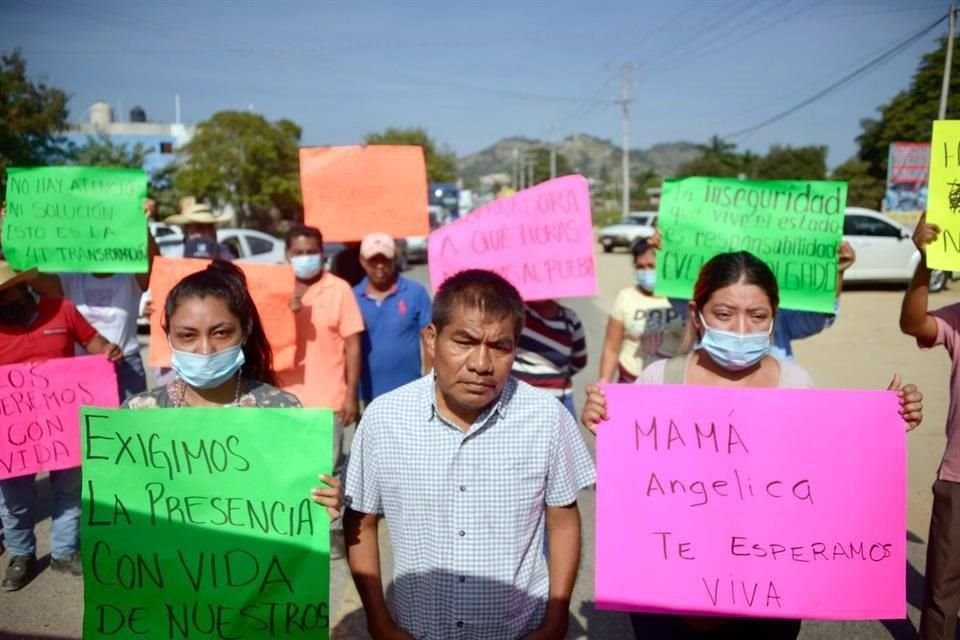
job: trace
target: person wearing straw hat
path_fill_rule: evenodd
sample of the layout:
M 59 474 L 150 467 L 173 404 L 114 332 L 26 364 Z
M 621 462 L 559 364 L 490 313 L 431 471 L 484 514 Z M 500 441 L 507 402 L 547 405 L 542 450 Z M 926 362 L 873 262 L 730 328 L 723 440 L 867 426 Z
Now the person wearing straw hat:
M 89 354 L 104 354 L 114 363 L 124 358 L 121 349 L 104 338 L 88 323 L 70 301 L 37 293 L 29 284 L 39 275 L 36 269 L 20 272 L 13 270 L 7 262 L 0 262 L 0 366 L 74 356 L 75 345 L 81 345 Z M 0 587 L 6 591 L 16 591 L 28 583 L 36 571 L 36 541 L 34 526 L 37 519 L 37 496 L 33 474 L 0 480 L 0 496 L 5 504 L 0 510 L 6 542 L 11 558 Z M 81 468 L 76 468 L 49 472 L 54 501 L 51 537 L 51 569 L 80 576 L 82 571 L 78 550 L 81 507 Z
M 218 224 L 229 223 L 233 218 L 233 214 L 225 211 L 214 212 L 208 203 L 199 201 L 193 196 L 181 199 L 180 203 L 181 207 L 180 213 L 176 214 L 165 219 L 165 223 L 182 226 L 184 237 L 184 248 L 183 257 L 190 258 L 198 258 L 235 260 L 239 257 L 230 246 L 217 241 L 216 229 Z

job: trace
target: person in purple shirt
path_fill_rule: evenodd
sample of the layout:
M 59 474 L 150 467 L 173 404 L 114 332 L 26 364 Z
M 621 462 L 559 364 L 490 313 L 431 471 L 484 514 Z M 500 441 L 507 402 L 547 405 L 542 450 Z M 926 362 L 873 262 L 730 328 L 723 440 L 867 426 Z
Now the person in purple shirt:
M 398 275 L 396 263 L 396 247 L 393 238 L 384 233 L 371 233 L 365 237 L 360 247 L 360 262 L 367 276 L 353 288 L 366 328 L 361 338 L 361 366 L 360 398 L 366 405 L 375 398 L 415 380 L 433 367 L 425 351 L 421 359 L 423 332 L 431 321 L 431 300 L 423 285 Z

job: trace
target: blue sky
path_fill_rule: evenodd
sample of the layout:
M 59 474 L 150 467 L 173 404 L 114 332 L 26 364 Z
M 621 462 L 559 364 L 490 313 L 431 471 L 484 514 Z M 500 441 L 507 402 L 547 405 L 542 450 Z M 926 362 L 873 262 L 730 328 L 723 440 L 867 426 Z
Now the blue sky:
M 151 120 L 173 120 L 175 93 L 181 96 L 183 121 L 195 123 L 222 109 L 253 109 L 270 119 L 289 118 L 303 126 L 303 144 L 348 144 L 360 141 L 364 133 L 392 126 L 422 126 L 440 143 L 461 154 L 477 151 L 510 134 L 544 139 L 583 132 L 620 142 L 620 107 L 609 102 L 620 95 L 620 63 L 632 62 L 631 146 L 681 140 L 698 142 L 748 127 L 804 99 L 946 14 L 948 2 L 921 0 L 822 0 L 590 1 L 356 0 L 352 2 L 242 1 L 60 1 L 0 0 L 1 49 L 22 48 L 31 74 L 69 92 L 72 120 L 84 120 L 86 107 L 101 98 L 126 114 L 135 103 L 143 106 Z M 781 122 L 735 140 L 741 147 L 764 153 L 771 144 L 828 144 L 831 166 L 854 154 L 859 121 L 908 85 L 921 55 L 935 47 L 936 37 L 946 33 L 945 23 L 883 67 Z

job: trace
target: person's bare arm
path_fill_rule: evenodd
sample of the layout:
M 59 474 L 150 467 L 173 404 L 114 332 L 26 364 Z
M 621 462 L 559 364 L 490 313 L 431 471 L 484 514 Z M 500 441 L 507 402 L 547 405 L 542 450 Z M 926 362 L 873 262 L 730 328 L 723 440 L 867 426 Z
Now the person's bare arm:
M 110 361 L 115 362 L 123 359 L 123 352 L 118 346 L 110 342 L 98 333 L 93 339 L 82 345 L 87 352 L 92 355 L 99 354 L 106 355 Z
M 900 327 L 902 332 L 915 338 L 920 346 L 927 347 L 932 346 L 937 338 L 938 326 L 935 319 L 928 311 L 929 286 L 931 274 L 926 262 L 926 247 L 937 239 L 940 229 L 935 225 L 926 224 L 924 212 L 918 223 L 913 236 L 914 242 L 921 253 L 921 260 L 906 292 L 902 304 L 900 318 Z
M 341 418 L 344 426 L 354 424 L 357 420 L 359 414 L 358 397 L 358 388 L 361 371 L 361 333 L 356 333 L 345 338 L 347 394 Z
M 550 639 L 561 640 L 565 636 L 569 622 L 569 609 L 571 597 L 579 567 L 581 548 L 580 516 L 577 502 L 561 507 L 546 507 L 546 530 L 548 550 L 549 585 L 549 596 L 545 615 L 542 624 L 533 632 L 525 636 L 524 640 L 545 640 Z
M 600 364 L 600 379 L 606 381 L 612 381 L 617 370 L 620 349 L 622 344 L 624 332 L 624 325 L 620 321 L 610 316 L 607 324 Z
M 842 241 L 838 248 L 838 266 L 836 290 L 836 295 L 839 299 L 843 289 L 844 273 L 856 262 L 856 253 L 852 246 L 847 241 Z
M 385 600 L 381 577 L 378 529 L 380 516 L 358 512 L 348 508 L 343 517 L 343 524 L 347 559 L 354 582 L 361 599 L 366 614 L 368 630 L 373 639 L 413 640 L 412 636 L 398 628 L 391 616 Z
M 135 275 L 138 285 L 142 291 L 147 291 L 149 288 L 150 279 L 152 272 L 154 258 L 161 255 L 159 248 L 152 234 L 148 232 L 148 239 L 147 243 L 148 251 L 148 269 L 146 273 L 138 274 Z

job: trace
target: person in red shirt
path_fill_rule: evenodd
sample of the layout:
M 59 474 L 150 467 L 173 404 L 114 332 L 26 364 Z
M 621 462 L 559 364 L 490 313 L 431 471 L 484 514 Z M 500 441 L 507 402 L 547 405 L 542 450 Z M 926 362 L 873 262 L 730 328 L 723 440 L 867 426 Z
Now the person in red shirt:
M 97 333 L 69 301 L 38 294 L 28 284 L 38 276 L 35 269 L 18 273 L 5 262 L 0 262 L 0 365 L 42 361 L 55 358 L 73 357 L 77 343 L 90 354 L 103 354 L 115 362 L 122 359 L 122 351 Z M 36 538 L 34 532 L 37 496 L 33 474 L 0 481 L 0 510 L 6 543 L 11 559 L 0 587 L 6 591 L 17 591 L 28 583 L 36 570 Z M 54 503 L 52 514 L 51 551 L 51 566 L 53 570 L 78 575 L 83 572 L 78 551 L 81 507 L 81 471 L 78 467 L 49 473 Z

